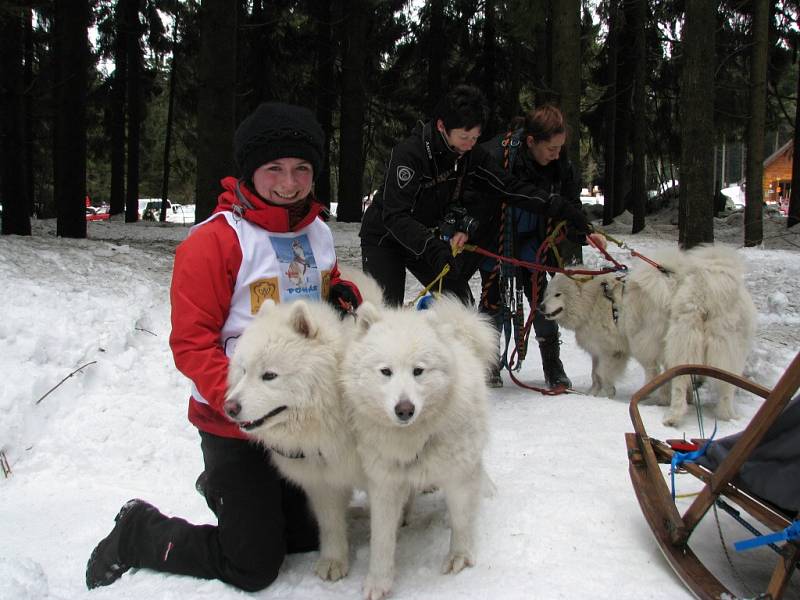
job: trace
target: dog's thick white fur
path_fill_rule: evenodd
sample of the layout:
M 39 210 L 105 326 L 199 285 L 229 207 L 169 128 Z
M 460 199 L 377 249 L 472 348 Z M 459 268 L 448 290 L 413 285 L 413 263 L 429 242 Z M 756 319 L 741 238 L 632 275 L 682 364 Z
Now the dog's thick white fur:
M 474 311 L 449 298 L 440 298 L 430 310 L 388 309 L 379 310 L 367 302 L 357 311 L 359 333 L 351 344 L 343 361 L 341 375 L 345 401 L 350 405 L 357 449 L 365 471 L 370 505 L 371 533 L 369 572 L 364 584 L 364 597 L 370 600 L 382 599 L 389 594 L 393 582 L 397 531 L 406 501 L 416 491 L 436 486 L 444 492 L 450 517 L 451 531 L 450 547 L 441 571 L 455 573 L 474 563 L 474 527 L 484 474 L 482 456 L 487 438 L 487 409 L 485 375 L 488 367 L 495 359 L 497 335 L 494 329 Z
M 751 297 L 744 284 L 741 261 L 733 249 L 705 245 L 685 252 L 676 249 L 659 251 L 651 257 L 669 273 L 664 273 L 649 264 L 638 263 L 624 279 L 610 274 L 595 277 L 582 284 L 558 274 L 548 285 L 540 309 L 547 317 L 574 331 L 578 345 L 592 356 L 592 394 L 613 397 L 616 392 L 614 384 L 624 369 L 630 355 L 643 365 L 648 381 L 664 369 L 687 363 L 710 365 L 741 374 L 755 331 L 756 310 Z M 678 377 L 658 400 L 670 406 L 662 422 L 669 427 L 678 425 L 686 413 L 690 382 L 689 377 Z M 732 386 L 715 380 L 718 418 L 727 420 L 735 417 Z M 616 308 L 618 320 L 614 321 L 613 312 Z
M 354 487 L 365 488 L 364 476 L 352 436 L 346 409 L 342 402 L 338 373 L 343 354 L 356 330 L 353 318 L 340 319 L 339 313 L 326 303 L 301 301 L 278 305 L 268 300 L 238 340 L 230 365 L 226 407 L 226 412 L 251 437 L 271 449 L 272 460 L 283 475 L 304 488 L 320 527 L 320 556 L 314 570 L 322 579 L 336 580 L 346 575 L 349 570 L 346 513 Z M 347 269 L 341 274 L 358 285 L 363 298 L 380 303 L 383 294 L 376 282 L 358 270 Z

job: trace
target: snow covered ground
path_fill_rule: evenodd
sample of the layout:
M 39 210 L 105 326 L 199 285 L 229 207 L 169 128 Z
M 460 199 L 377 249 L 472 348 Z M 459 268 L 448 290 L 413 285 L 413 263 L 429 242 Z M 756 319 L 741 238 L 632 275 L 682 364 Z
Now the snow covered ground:
M 215 521 L 193 484 L 202 467 L 198 434 L 186 419 L 188 383 L 175 369 L 168 346 L 169 324 L 168 290 L 173 250 L 188 230 L 171 224 L 91 222 L 87 241 L 58 239 L 53 221 L 37 221 L 31 238 L 0 236 L 0 446 L 12 470 L 9 478 L 0 477 L 0 599 L 146 599 L 205 598 L 221 600 L 251 596 L 221 583 L 133 570 L 110 587 L 88 592 L 84 584 L 85 564 L 93 547 L 111 529 L 116 512 L 127 499 L 141 496 L 166 512 L 201 524 Z M 485 462 L 498 490 L 483 502 L 479 519 L 477 565 L 453 577 L 438 574 L 450 538 L 443 499 L 439 493 L 423 495 L 399 536 L 394 599 L 683 598 L 689 594 L 662 557 L 641 513 L 628 478 L 624 433 L 631 430 L 627 400 L 642 383 L 642 370 L 631 363 L 614 400 L 583 395 L 542 396 L 510 384 L 491 392 L 491 439 Z M 746 375 L 771 388 L 800 347 L 800 230 L 786 231 L 783 218 L 767 215 L 764 247 L 739 250 L 759 313 L 757 340 L 747 360 Z M 358 599 L 368 560 L 368 527 L 363 496 L 356 497 L 351 522 L 351 575 L 337 583 L 322 582 L 311 573 L 315 553 L 289 556 L 278 579 L 270 588 L 253 596 L 266 599 Z M 717 526 L 711 518 L 698 530 L 696 548 L 739 595 L 754 595 L 739 580 L 762 583 L 773 563 L 768 550 L 724 558 Z M 608 230 L 642 253 L 677 242 L 673 211 L 649 219 L 645 233 L 630 237 L 625 217 Z M 562 358 L 577 390 L 590 387 L 590 361 L 565 331 Z M 680 431 L 661 427 L 662 407 L 642 407 L 649 433 L 658 438 L 698 435 L 698 422 L 691 414 Z M 360 264 L 357 225 L 332 223 L 341 263 Z M 740 214 L 717 220 L 717 242 L 740 247 L 743 232 Z M 719 436 L 740 430 L 761 402 L 742 393 L 736 397 L 741 419 L 719 424 Z M 519 377 L 526 382 L 542 383 L 538 354 L 533 347 Z M 720 523 L 725 544 L 750 536 L 723 514 Z M 795 576 L 786 597 L 799 597 L 800 584 Z M 585 250 L 587 263 L 600 265 L 600 256 Z M 678 477 L 679 491 L 690 491 L 691 481 Z M 706 433 L 713 427 L 713 410 L 705 414 Z M 630 264 L 628 253 L 616 249 L 615 256 Z M 420 289 L 410 278 L 409 295 Z

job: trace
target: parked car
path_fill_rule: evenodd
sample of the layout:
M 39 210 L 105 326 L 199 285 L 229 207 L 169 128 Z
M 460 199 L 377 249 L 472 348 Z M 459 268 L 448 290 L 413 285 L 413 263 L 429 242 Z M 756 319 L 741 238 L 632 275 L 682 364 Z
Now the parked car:
M 107 206 L 93 207 L 95 206 L 86 206 L 85 209 L 85 217 L 87 221 L 102 221 L 110 219 L 109 207 Z
M 172 223 L 176 223 L 188 225 L 194 224 L 195 213 L 194 212 L 194 205 L 183 205 L 173 202 L 168 199 L 167 202 L 166 221 Z M 162 202 L 160 199 L 151 199 L 139 199 L 139 216 L 140 220 L 155 221 L 159 221 Z

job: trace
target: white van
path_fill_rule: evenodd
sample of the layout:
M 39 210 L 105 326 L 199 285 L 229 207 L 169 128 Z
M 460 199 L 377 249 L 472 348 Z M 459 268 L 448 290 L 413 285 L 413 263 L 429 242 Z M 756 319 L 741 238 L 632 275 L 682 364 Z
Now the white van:
M 177 223 L 188 225 L 193 225 L 195 216 L 193 210 L 189 210 L 182 205 L 172 202 L 168 198 L 167 205 L 166 222 Z M 157 221 L 159 220 L 162 202 L 160 198 L 145 198 L 138 201 L 139 220 Z

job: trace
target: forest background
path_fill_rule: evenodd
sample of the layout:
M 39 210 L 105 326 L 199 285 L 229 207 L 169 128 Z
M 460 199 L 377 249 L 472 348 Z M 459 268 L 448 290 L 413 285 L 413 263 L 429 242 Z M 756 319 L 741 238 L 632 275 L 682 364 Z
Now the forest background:
M 800 0 L 430 0 L 423 2 L 360 0 L 0 0 L 0 199 L 3 234 L 31 234 L 30 218 L 56 217 L 58 236 L 86 238 L 85 199 L 109 205 L 112 218 L 137 221 L 139 198 L 161 197 L 195 206 L 198 222 L 213 211 L 221 177 L 235 173 L 231 141 L 236 124 L 262 101 L 277 100 L 305 105 L 314 110 L 327 135 L 328 153 L 315 189 L 322 202 L 338 202 L 337 220 L 351 222 L 361 219 L 364 197 L 379 186 L 389 152 L 452 86 L 466 81 L 481 88 L 492 110 L 481 141 L 505 131 L 511 118 L 543 102 L 555 102 L 563 109 L 570 127 L 567 150 L 589 190 L 597 186 L 604 195 L 603 221 L 607 224 L 627 209 L 633 214 L 632 233 L 642 230 L 652 203 L 647 190 L 664 190 L 678 180 L 680 245 L 689 246 L 714 240 L 713 217 L 725 207 L 719 189 L 732 181 L 761 181 L 764 157 L 793 139 L 793 176 L 787 226 L 800 221 L 798 135 L 800 83 L 798 60 Z M 743 245 L 758 245 L 763 237 L 763 189 L 747 185 Z

